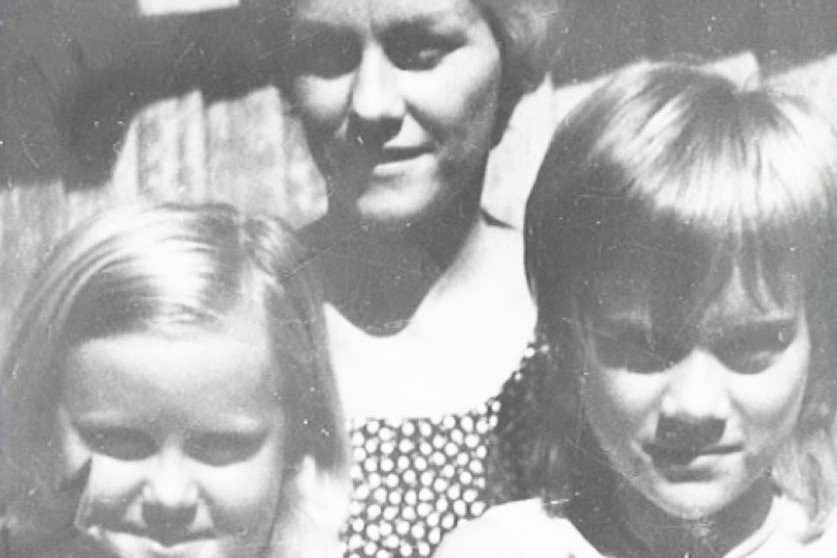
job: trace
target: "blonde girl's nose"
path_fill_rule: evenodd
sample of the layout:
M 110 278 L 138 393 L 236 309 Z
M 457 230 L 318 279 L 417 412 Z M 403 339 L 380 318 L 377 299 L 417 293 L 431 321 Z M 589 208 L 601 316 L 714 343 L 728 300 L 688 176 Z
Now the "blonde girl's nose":
M 143 517 L 151 529 L 174 529 L 187 527 L 194 519 L 198 505 L 199 488 L 192 465 L 187 456 L 175 451 L 165 451 L 154 460 L 146 480 L 143 493 Z

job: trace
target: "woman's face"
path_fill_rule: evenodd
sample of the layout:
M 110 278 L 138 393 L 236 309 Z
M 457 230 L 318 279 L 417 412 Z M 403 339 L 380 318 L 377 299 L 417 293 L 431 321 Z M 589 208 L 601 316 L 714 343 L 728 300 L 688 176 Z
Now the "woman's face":
M 767 301 L 756 303 L 735 278 L 695 324 L 683 325 L 683 320 L 654 315 L 665 323 L 653 325 L 645 280 L 627 280 L 631 272 L 618 266 L 599 283 L 597 301 L 586 315 L 587 370 L 581 388 L 584 411 L 596 438 L 613 466 L 632 488 L 669 515 L 689 520 L 710 517 L 741 498 L 772 467 L 777 455 L 793 434 L 806 386 L 811 348 L 805 310 L 795 299 L 785 304 Z
M 68 477 L 92 459 L 89 482 L 79 511 L 79 523 L 103 546 L 118 555 L 139 558 L 244 558 L 260 556 L 274 525 L 282 480 L 283 420 L 276 398 L 275 362 L 264 327 L 237 323 L 235 331 L 200 331 L 174 336 L 143 333 L 118 335 L 84 342 L 70 351 L 66 363 L 59 422 L 64 455 L 64 471 Z
M 500 49 L 480 9 L 468 0 L 295 0 L 290 60 L 294 101 L 305 125 L 316 159 L 330 178 L 330 208 L 366 222 L 398 227 L 439 214 L 456 194 L 480 177 L 494 132 L 501 73 Z

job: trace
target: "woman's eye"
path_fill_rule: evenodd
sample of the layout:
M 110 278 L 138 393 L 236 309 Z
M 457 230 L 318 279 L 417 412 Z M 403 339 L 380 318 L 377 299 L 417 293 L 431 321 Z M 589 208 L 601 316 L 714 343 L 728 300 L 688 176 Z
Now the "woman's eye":
M 422 34 L 418 35 L 408 33 L 401 37 L 392 40 L 387 52 L 394 65 L 403 70 L 428 70 L 435 67 L 451 52 L 457 48 L 457 44 L 450 39 Z
M 223 466 L 247 460 L 261 449 L 264 441 L 264 435 L 218 432 L 211 432 L 191 436 L 187 442 L 186 453 L 198 460 L 213 466 Z
M 796 328 L 794 323 L 777 326 L 770 325 L 748 327 L 729 335 L 715 347 L 714 354 L 730 369 L 743 374 L 753 374 L 761 372 L 770 367 L 784 352 L 790 345 L 796 337 Z
M 307 75 L 325 78 L 333 78 L 349 73 L 360 63 L 360 51 L 357 45 L 352 41 L 332 36 L 318 36 L 303 40 L 295 41 L 290 58 L 294 75 Z
M 445 55 L 445 51 L 439 48 L 426 47 L 424 48 L 400 54 L 394 61 L 399 68 L 411 70 L 419 70 L 430 69 L 436 66 Z
M 116 427 L 117 428 L 83 428 L 79 431 L 84 442 L 93 452 L 124 461 L 135 461 L 147 458 L 154 454 L 157 450 L 156 441 L 148 434 L 136 429 Z

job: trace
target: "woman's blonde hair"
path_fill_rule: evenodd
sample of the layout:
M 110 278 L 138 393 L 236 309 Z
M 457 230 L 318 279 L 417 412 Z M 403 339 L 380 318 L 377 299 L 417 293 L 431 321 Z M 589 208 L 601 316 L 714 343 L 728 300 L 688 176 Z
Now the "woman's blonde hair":
M 555 23 L 569 17 L 569 0 L 469 0 L 482 12 L 493 33 L 501 52 L 502 68 L 498 121 L 500 129 L 504 126 L 521 95 L 534 88 L 541 82 L 554 59 L 554 52 L 559 48 Z M 248 20 L 255 25 L 256 31 L 266 49 L 263 62 L 267 72 L 277 76 L 280 87 L 286 87 L 290 81 L 289 70 L 294 62 L 285 57 L 294 51 L 288 46 L 291 39 L 291 22 L 296 0 L 245 0 L 244 7 L 249 14 Z

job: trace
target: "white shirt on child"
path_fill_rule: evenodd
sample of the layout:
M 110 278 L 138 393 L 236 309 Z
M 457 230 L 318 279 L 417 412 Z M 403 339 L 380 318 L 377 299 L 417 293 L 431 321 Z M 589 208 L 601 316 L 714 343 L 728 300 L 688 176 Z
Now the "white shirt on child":
M 539 499 L 531 499 L 493 507 L 482 518 L 460 525 L 442 544 L 434 558 L 466 558 L 476 556 L 483 558 L 621 558 L 604 556 L 587 541 L 568 519 L 548 516 Z M 728 553 L 722 558 L 835 558 L 837 554 L 837 517 L 831 518 L 823 535 L 811 541 L 803 541 L 801 536 L 806 524 L 805 513 L 798 504 L 777 496 L 765 524 L 754 534 Z

